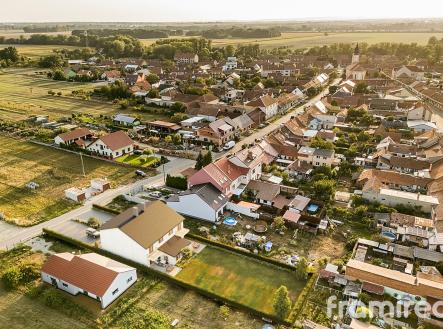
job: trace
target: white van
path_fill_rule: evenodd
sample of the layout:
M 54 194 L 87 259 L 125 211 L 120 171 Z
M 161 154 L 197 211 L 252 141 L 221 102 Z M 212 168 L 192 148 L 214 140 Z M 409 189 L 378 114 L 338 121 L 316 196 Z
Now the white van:
M 223 148 L 224 150 L 228 150 L 232 149 L 235 145 L 235 141 L 230 141 L 226 143 Z

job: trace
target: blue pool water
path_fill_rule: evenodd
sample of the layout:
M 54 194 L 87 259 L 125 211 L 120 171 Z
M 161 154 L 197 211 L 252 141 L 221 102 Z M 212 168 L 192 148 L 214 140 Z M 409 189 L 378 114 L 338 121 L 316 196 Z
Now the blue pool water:
M 396 239 L 396 235 L 394 233 L 386 231 L 387 232 L 382 232 L 381 234 L 382 236 L 387 238 L 391 240 L 391 241 L 395 241 Z
M 316 213 L 318 211 L 319 207 L 319 206 L 315 204 L 311 204 L 307 207 L 307 211 L 310 213 Z
M 238 222 L 234 219 L 236 218 L 230 217 L 226 217 L 223 222 L 225 224 L 231 226 L 235 226 L 237 223 Z

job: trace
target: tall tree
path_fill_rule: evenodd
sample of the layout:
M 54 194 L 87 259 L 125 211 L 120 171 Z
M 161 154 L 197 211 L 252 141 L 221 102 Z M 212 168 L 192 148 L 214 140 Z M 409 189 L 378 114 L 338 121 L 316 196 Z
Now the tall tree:
M 200 151 L 196 160 L 195 169 L 198 170 L 202 169 L 204 165 L 203 164 L 203 155 Z
M 213 152 L 209 151 L 204 155 L 203 160 L 203 167 L 211 163 L 212 163 L 213 159 L 212 157 L 212 153 Z
M 280 286 L 277 290 L 274 295 L 273 309 L 275 314 L 280 318 L 284 320 L 285 319 L 286 319 L 289 314 L 292 305 L 286 286 Z
M 297 279 L 301 280 L 305 280 L 307 278 L 308 270 L 308 263 L 305 257 L 300 257 L 299 261 L 297 265 L 296 272 L 295 274 Z

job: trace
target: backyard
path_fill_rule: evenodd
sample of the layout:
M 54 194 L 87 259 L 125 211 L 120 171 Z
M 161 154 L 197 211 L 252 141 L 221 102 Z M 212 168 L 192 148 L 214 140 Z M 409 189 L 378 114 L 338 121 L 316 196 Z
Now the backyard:
M 305 285 L 305 281 L 300 281 L 295 278 L 295 273 L 281 269 L 275 266 L 262 263 L 250 258 L 207 246 L 203 251 L 190 260 L 185 266 L 183 270 L 177 275 L 177 278 L 191 284 L 199 287 L 216 294 L 266 313 L 273 313 L 273 295 L 278 288 L 283 285 L 287 287 L 292 301 L 295 302 L 298 295 Z
M 74 154 L 35 144 L 16 140 L 0 136 L 0 211 L 8 222 L 26 226 L 47 220 L 62 214 L 78 206 L 77 204 L 64 198 L 64 190 L 70 187 L 82 187 L 87 186 L 92 178 L 108 178 L 113 185 L 124 183 L 134 178 L 134 170 L 100 160 L 87 157 L 83 157 L 86 175 L 84 178 L 82 173 L 80 157 Z M 36 182 L 40 186 L 34 190 L 25 187 L 28 182 Z
M 115 160 L 118 162 L 129 164 L 135 166 L 143 167 L 146 168 L 151 167 L 155 164 L 159 162 L 159 158 L 154 156 L 150 156 L 140 155 L 132 154 L 134 155 L 125 155 L 118 158 Z

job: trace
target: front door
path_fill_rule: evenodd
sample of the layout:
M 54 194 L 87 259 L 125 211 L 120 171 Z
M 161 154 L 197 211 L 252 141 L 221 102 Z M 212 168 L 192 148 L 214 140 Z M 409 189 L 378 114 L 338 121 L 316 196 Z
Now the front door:
M 51 278 L 51 283 L 52 285 L 57 287 L 57 282 L 55 278 Z

